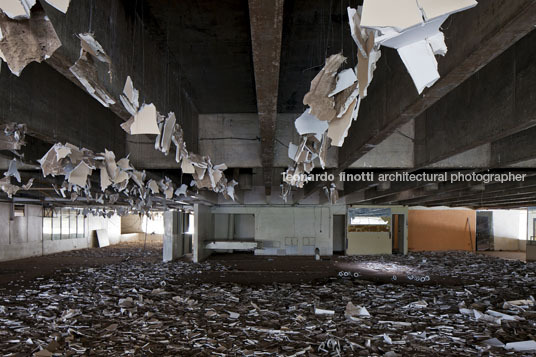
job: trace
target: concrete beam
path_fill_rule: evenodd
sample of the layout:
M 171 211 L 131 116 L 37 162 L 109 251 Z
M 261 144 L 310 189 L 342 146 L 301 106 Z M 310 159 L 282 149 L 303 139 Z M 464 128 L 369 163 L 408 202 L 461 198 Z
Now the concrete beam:
M 503 192 L 513 192 L 527 188 L 529 189 L 536 185 L 536 177 L 534 173 L 529 173 L 525 181 L 521 182 L 497 183 L 491 183 L 483 186 L 483 188 L 475 183 L 462 183 L 462 182 L 451 184 L 447 183 L 439 185 L 439 189 L 436 193 L 426 192 L 422 189 L 418 189 L 411 191 L 407 191 L 401 194 L 395 196 L 390 200 L 379 200 L 373 202 L 394 202 L 406 205 L 425 205 L 429 206 L 450 200 L 459 200 L 477 197 L 485 197 L 486 195 L 495 196 L 499 195 Z
M 424 204 L 428 206 L 449 202 L 454 203 L 468 202 L 506 197 L 511 197 L 529 194 L 536 193 L 536 178 L 530 178 L 525 183 L 495 184 L 492 186 L 485 186 L 485 190 L 481 191 L 472 191 L 469 189 L 456 191 L 446 194 L 434 196 L 429 196 L 427 202 L 415 201 L 412 203 L 416 204 Z M 401 201 L 402 205 L 411 204 L 407 201 Z
M 114 151 L 117 157 L 123 157 L 125 153 L 125 133 L 120 127 L 122 120 L 61 75 L 46 64 L 32 63 L 25 68 L 20 77 L 13 76 L 4 63 L 0 76 L 0 121 L 23 123 L 27 125 L 29 135 L 46 144 L 39 144 L 39 149 L 56 142 L 69 142 L 75 145 L 87 148 L 96 152 L 102 152 L 105 148 Z M 31 145 L 26 148 L 30 151 L 28 159 L 38 159 L 47 152 L 35 152 L 36 148 Z
M 536 105 L 532 93 L 532 87 L 536 77 L 536 49 L 533 44 L 536 39 L 536 31 L 533 31 L 469 79 L 430 108 L 416 120 L 416 128 L 415 167 L 421 168 L 487 143 L 496 141 L 514 134 L 536 125 Z
M 497 140 L 491 144 L 490 162 L 492 167 L 502 167 L 514 165 L 522 162 L 536 158 L 536 126 L 528 129 L 505 138 Z
M 276 127 L 279 77 L 282 33 L 284 0 L 249 0 L 249 9 L 253 56 L 257 101 L 257 109 L 259 117 L 262 155 L 262 163 L 265 173 L 264 180 L 266 195 L 271 196 L 272 175 L 268 174 L 273 166 L 274 156 L 274 143 Z

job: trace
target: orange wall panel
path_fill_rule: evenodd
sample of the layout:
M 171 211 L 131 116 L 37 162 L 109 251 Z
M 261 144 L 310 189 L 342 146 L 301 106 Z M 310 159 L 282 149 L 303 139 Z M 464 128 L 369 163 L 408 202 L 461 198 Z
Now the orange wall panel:
M 470 210 L 410 210 L 408 216 L 408 249 L 412 251 L 433 251 L 456 250 L 464 250 L 469 251 L 474 250 L 476 231 L 476 211 Z

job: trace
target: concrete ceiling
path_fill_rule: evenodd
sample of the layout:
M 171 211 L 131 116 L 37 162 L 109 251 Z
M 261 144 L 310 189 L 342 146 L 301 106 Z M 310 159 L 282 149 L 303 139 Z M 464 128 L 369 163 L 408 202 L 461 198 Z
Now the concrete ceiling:
M 182 73 L 191 86 L 191 95 L 200 113 L 257 113 L 249 16 L 247 0 L 201 0 L 189 1 L 147 0 L 148 16 L 152 16 L 158 23 L 161 30 L 160 36 L 165 36 L 164 40 L 169 47 L 170 55 L 175 56 L 182 67 Z
M 153 17 L 162 31 L 158 35 L 161 41 L 167 44 L 172 55 L 176 57 L 182 68 L 182 73 L 192 87 L 191 94 L 200 113 L 204 114 L 217 113 L 257 113 L 248 1 L 218 0 L 188 1 L 148 0 L 145 16 Z M 278 113 L 298 113 L 304 110 L 303 97 L 309 89 L 310 82 L 323 65 L 326 57 L 333 53 L 342 52 L 348 58 L 347 67 L 356 65 L 356 50 L 348 29 L 347 5 L 354 7 L 361 4 L 363 0 L 351 0 L 343 2 L 330 0 L 315 1 L 313 6 L 309 0 L 286 0 L 284 6 L 283 37 L 281 47 L 281 61 L 278 103 Z

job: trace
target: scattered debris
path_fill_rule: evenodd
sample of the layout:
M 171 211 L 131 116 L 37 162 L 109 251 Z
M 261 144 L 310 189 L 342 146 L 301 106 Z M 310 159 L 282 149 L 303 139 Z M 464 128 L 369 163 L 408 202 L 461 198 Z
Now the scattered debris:
M 536 312 L 533 304 L 524 311 L 514 307 L 502 308 L 505 301 L 528 300 L 536 287 L 536 264 L 503 260 L 478 254 L 449 252 L 411 253 L 406 255 L 339 257 L 334 262 L 377 272 L 369 277 L 362 273 L 359 281 L 328 278 L 309 283 L 291 283 L 273 282 L 249 284 L 230 283 L 218 277 L 236 269 L 233 263 L 213 260 L 197 264 L 181 261 L 160 263 L 161 248 L 150 248 L 145 252 L 138 248 L 111 248 L 75 251 L 58 254 L 58 260 L 65 255 L 92 262 L 113 255 L 119 262 L 91 268 L 73 268 L 43 279 L 23 282 L 16 280 L 0 289 L 0 349 L 4 354 L 15 353 L 29 355 L 42 349 L 58 355 L 82 354 L 87 350 L 96 355 L 138 354 L 157 355 L 281 355 L 358 355 L 419 356 L 442 355 L 468 356 L 479 355 L 503 355 L 518 351 L 526 355 L 533 353 Z M 481 311 L 490 310 L 521 317 L 525 320 L 504 320 L 499 325 L 459 313 L 460 304 Z M 419 276 L 431 275 L 436 284 L 424 285 L 404 279 L 407 272 Z M 374 280 L 378 273 L 384 273 L 385 282 Z M 390 278 L 397 270 L 400 278 L 394 283 Z

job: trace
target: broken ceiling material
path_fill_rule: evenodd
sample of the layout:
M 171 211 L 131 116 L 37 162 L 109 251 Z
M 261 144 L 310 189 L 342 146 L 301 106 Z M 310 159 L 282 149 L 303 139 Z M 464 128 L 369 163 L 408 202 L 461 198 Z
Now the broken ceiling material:
M 30 178 L 28 182 L 25 185 L 19 186 L 11 183 L 11 178 L 8 176 L 1 179 L 0 180 L 0 189 L 7 194 L 9 198 L 11 198 L 20 190 L 26 191 L 30 189 L 32 187 L 34 179 Z
M 0 150 L 5 150 L 16 151 L 20 150 L 25 144 L 26 124 L 9 123 L 0 125 Z
M 324 192 L 330 204 L 334 205 L 338 201 L 339 197 L 338 191 L 335 184 L 333 183 L 331 183 L 329 188 L 326 186 L 324 186 Z
M 447 50 L 440 27 L 451 14 L 469 9 L 477 5 L 475 0 L 455 0 L 451 1 L 429 0 L 364 0 L 361 20 L 358 25 L 364 28 L 375 31 L 374 45 L 390 47 L 397 49 L 413 80 L 419 94 L 427 87 L 431 87 L 439 78 L 435 55 L 445 55 Z
M 200 189 L 208 189 L 217 193 L 221 193 L 227 199 L 235 199 L 235 181 L 229 182 L 222 172 L 227 168 L 225 164 L 213 165 L 209 157 L 205 157 L 188 152 L 184 138 L 184 133 L 177 120 L 175 113 L 170 112 L 166 118 L 158 112 L 154 104 L 143 104 L 139 109 L 139 92 L 134 88 L 132 80 L 129 75 L 125 84 L 121 101 L 126 109 L 133 116 L 128 120 L 120 125 L 130 135 L 148 134 L 157 135 L 155 142 L 155 149 L 168 155 L 171 149 L 171 142 L 176 146 L 175 159 L 183 173 L 192 174 L 194 179 L 192 185 Z M 173 197 L 174 187 L 165 180 L 158 185 L 152 181 L 149 188 L 153 194 L 160 190 L 168 197 Z M 185 194 L 187 190 L 177 190 L 176 196 Z
M 337 81 L 337 72 L 340 67 L 347 59 L 341 54 L 331 55 L 327 60 L 324 67 L 315 77 L 311 83 L 310 91 L 304 96 L 303 103 L 305 105 L 309 105 L 311 114 L 322 121 L 331 121 L 336 115 L 334 98 L 330 94 L 336 89 Z
M 36 4 L 36 0 L 2 0 L 0 3 L 0 10 L 11 19 L 16 20 L 29 19 L 31 16 L 31 8 Z
M 42 9 L 35 11 L 30 19 L 23 21 L 12 20 L 0 13 L 0 54 L 2 58 L 7 64 L 11 72 L 19 77 L 24 68 L 31 62 L 41 62 L 51 57 L 54 52 L 62 45 L 56 33 L 52 24 Z
M 120 97 L 121 102 L 127 111 L 133 116 L 138 112 L 139 108 L 139 91 L 134 88 L 132 80 L 130 76 L 128 76 L 124 86 L 123 93 Z M 128 130 L 124 129 L 130 134 L 130 129 Z
M 70 69 L 71 72 L 84 87 L 89 94 L 104 106 L 107 107 L 116 103 L 112 96 L 103 86 L 100 82 L 98 75 L 97 62 L 103 62 L 108 64 L 108 72 L 111 80 L 112 75 L 111 68 L 111 60 L 102 47 L 94 38 L 92 34 L 88 33 L 84 33 L 77 36 L 80 38 L 81 48 L 80 57 Z
M 160 131 L 157 120 L 157 112 L 156 108 L 154 104 L 144 104 L 138 112 L 134 115 L 133 120 L 130 126 L 130 134 L 133 135 L 148 134 L 159 135 Z
M 70 2 L 70 0 L 45 0 L 48 4 L 65 14 L 68 10 Z

